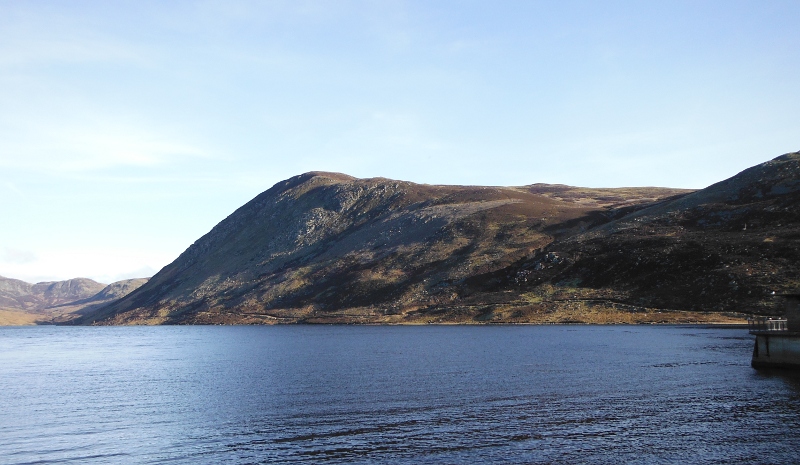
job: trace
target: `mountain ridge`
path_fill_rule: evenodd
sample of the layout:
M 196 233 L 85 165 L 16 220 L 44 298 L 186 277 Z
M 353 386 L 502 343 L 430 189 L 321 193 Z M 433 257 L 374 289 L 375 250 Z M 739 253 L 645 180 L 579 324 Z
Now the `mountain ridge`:
M 41 282 L 32 284 L 21 280 L 0 276 L 0 325 L 51 323 L 69 321 L 77 316 L 109 303 L 122 297 L 145 283 L 148 279 L 131 279 L 119 281 L 108 285 L 97 282 L 88 278 L 74 278 L 70 280 Z
M 725 320 L 727 314 L 747 312 L 770 312 L 778 308 L 768 297 L 770 290 L 794 287 L 795 266 L 786 261 L 794 255 L 797 203 L 800 155 L 792 152 L 701 190 L 658 188 L 589 188 L 540 184 L 513 187 L 427 185 L 381 178 L 358 179 L 341 173 L 309 172 L 281 181 L 237 209 L 135 292 L 82 318 L 79 323 L 126 324 L 284 323 L 557 322 L 661 322 Z M 752 228 L 745 238 L 734 229 L 745 216 Z M 787 224 L 775 227 L 773 219 L 783 218 Z M 701 284 L 687 283 L 682 274 Z
M 89 297 L 62 304 L 59 319 L 76 324 L 129 324 L 420 323 L 630 323 L 741 322 L 744 314 L 780 314 L 780 305 L 771 294 L 793 292 L 800 287 L 798 240 L 800 235 L 800 153 L 788 153 L 700 190 L 660 188 L 586 188 L 536 183 L 524 186 L 458 186 L 419 184 L 383 178 L 357 178 L 341 173 L 309 172 L 281 181 L 235 210 L 142 286 L 102 299 Z

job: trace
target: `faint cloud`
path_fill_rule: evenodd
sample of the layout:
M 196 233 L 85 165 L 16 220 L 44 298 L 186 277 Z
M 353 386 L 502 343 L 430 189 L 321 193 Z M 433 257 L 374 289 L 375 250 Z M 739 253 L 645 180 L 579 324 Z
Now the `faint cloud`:
M 138 269 L 131 271 L 114 275 L 107 281 L 111 283 L 115 282 L 129 279 L 148 278 L 152 277 L 157 271 L 153 267 L 149 266 L 145 266 Z
M 61 9 L 50 6 L 43 8 L 32 3 L 18 4 L 19 8 L 10 8 L 18 12 L 4 11 L 5 15 L 0 16 L 0 67 L 20 67 L 69 63 L 110 62 L 140 65 L 149 63 L 148 53 L 140 47 L 116 38 L 116 30 L 109 34 L 99 31 L 105 25 L 101 20 L 93 19 L 89 15 L 76 13 L 72 8 Z
M 313 156 L 305 157 L 302 170 L 307 171 L 312 169 L 342 172 L 358 177 L 381 176 L 390 175 L 401 179 L 419 182 L 428 182 L 433 160 L 439 163 L 444 159 L 451 157 L 455 149 L 430 129 L 431 124 L 423 118 L 413 113 L 385 111 L 374 111 L 361 115 L 360 119 L 351 123 L 350 127 L 327 141 Z M 459 169 L 455 166 L 447 172 Z
M 101 132 L 87 131 L 69 133 L 65 132 L 54 134 L 54 138 L 61 143 L 57 144 L 66 151 L 76 155 L 61 164 L 60 169 L 80 171 L 106 168 L 114 166 L 152 166 L 166 163 L 176 158 L 195 157 L 205 157 L 205 152 L 188 144 L 179 142 L 134 128 L 110 127 Z
M 24 197 L 25 195 L 22 190 L 20 190 L 17 186 L 10 182 L 6 182 L 5 184 L 6 188 L 15 194 L 21 197 Z
M 409 157 L 422 158 L 431 155 L 439 154 L 445 148 L 444 144 L 426 130 L 426 125 L 416 115 L 379 111 L 375 111 L 358 122 L 349 130 L 344 132 L 330 142 L 325 149 L 327 156 L 334 155 L 341 158 L 356 158 L 364 162 L 369 160 L 385 162 L 387 157 L 393 156 L 405 163 L 409 162 Z
M 6 41 L 0 48 L 0 66 L 4 67 L 15 66 L 27 66 L 39 64 L 102 62 L 114 62 L 133 63 L 139 65 L 147 65 L 146 55 L 132 47 L 114 43 L 106 38 L 95 38 L 73 40 L 27 40 Z
M 123 249 L 99 247 L 82 247 L 84 248 L 40 250 L 41 258 L 28 251 L 11 248 L 0 249 L 0 261 L 3 265 L 0 273 L 4 276 L 22 280 L 27 282 L 58 281 L 80 277 L 87 278 L 106 284 L 125 279 L 149 277 L 155 274 L 156 269 L 174 260 L 174 256 L 133 249 Z
M 45 123 L 33 123 L 23 132 L 38 133 L 38 138 L 25 142 L 21 139 L 14 140 L 13 134 L 0 141 L 0 166 L 63 172 L 74 172 L 100 170 L 121 166 L 150 167 L 191 158 L 210 158 L 206 151 L 170 136 L 136 126 L 123 124 L 100 124 L 87 122 L 79 126 L 59 127 Z M 2 154 L 15 154 L 15 156 L 7 156 Z
M 233 1 L 213 0 L 203 0 L 180 5 L 175 3 L 173 14 L 167 15 L 160 14 L 152 19 L 167 29 L 194 34 L 198 33 L 207 34 L 211 31 L 219 36 L 228 34 L 232 31 L 240 32 L 244 28 L 254 25 L 271 29 L 288 25 L 302 27 L 334 21 L 347 13 L 349 2 L 322 2 L 311 0 L 274 0 L 269 2 L 256 0 Z M 163 12 L 163 6 L 158 10 Z
M 499 47 L 498 43 L 487 40 L 461 39 L 457 39 L 445 44 L 444 49 L 448 52 L 456 54 L 467 53 L 480 52 L 484 53 L 491 52 Z
M 2 256 L 2 260 L 6 263 L 19 264 L 24 264 L 31 263 L 37 261 L 37 256 L 33 252 L 26 250 L 6 247 Z

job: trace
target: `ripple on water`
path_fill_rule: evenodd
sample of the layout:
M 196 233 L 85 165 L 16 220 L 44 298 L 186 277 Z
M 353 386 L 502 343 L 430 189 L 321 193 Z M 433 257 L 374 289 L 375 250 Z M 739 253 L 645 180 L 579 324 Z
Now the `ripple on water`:
M 791 375 L 755 372 L 748 366 L 752 342 L 743 329 L 674 327 L 317 327 L 61 328 L 0 329 L 0 388 L 11 402 L 0 403 L 0 463 L 481 463 L 794 463 L 800 460 L 796 446 L 800 433 L 800 383 Z

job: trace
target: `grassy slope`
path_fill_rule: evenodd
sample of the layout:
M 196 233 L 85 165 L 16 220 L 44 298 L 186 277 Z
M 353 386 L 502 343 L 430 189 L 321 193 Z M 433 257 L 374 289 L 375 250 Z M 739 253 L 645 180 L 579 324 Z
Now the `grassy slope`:
M 0 309 L 0 326 L 10 326 L 33 325 L 37 324 L 41 316 L 32 314 L 17 310 L 11 309 Z

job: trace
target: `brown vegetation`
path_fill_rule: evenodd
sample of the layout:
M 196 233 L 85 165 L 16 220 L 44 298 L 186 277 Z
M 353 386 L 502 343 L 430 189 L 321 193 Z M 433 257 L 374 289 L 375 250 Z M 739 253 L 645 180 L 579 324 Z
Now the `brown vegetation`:
M 9 326 L 32 325 L 38 324 L 41 317 L 34 314 L 27 313 L 23 311 L 6 309 L 0 309 L 0 326 Z
M 148 279 L 135 279 L 120 281 L 107 286 L 85 278 L 78 278 L 62 281 L 31 284 L 18 280 L 0 277 L 0 326 L 61 323 L 70 321 L 124 296 L 145 283 Z
M 341 174 L 309 173 L 281 182 L 241 207 L 135 292 L 82 318 L 83 323 L 122 324 L 422 323 L 558 323 L 741 322 L 742 313 L 777 311 L 770 293 L 794 289 L 799 281 L 797 240 L 800 235 L 800 154 L 787 154 L 701 191 L 652 188 L 592 189 L 540 184 L 519 187 L 434 186 L 382 179 L 357 179 Z

